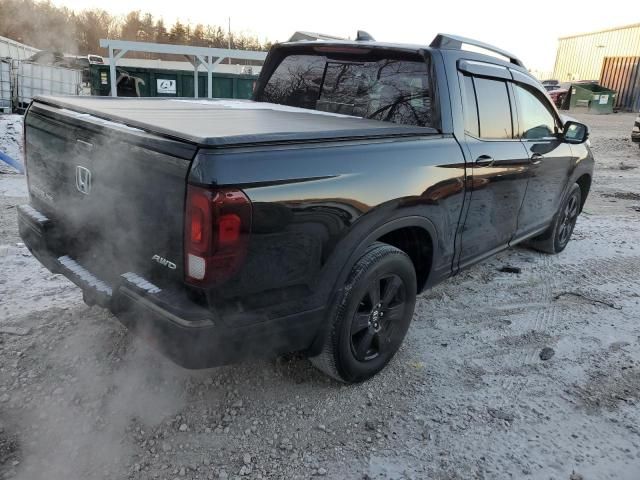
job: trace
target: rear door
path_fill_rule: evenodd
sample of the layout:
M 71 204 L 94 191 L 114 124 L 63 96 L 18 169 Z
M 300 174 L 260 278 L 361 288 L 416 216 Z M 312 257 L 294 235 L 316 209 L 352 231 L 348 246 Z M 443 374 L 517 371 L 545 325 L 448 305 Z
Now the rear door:
M 463 96 L 465 123 L 465 143 L 472 161 L 471 174 L 468 178 L 468 187 L 471 191 L 470 204 L 463 229 L 460 259 L 460 268 L 480 260 L 507 246 L 517 228 L 518 213 L 526 192 L 529 160 L 523 145 L 515 135 L 518 130 L 513 95 L 506 80 L 465 74 L 460 73 L 460 78 Z
M 519 136 L 526 150 L 530 163 L 529 182 L 518 220 L 518 227 L 515 240 L 545 229 L 551 222 L 560 205 L 572 162 L 571 146 L 563 141 L 561 134 L 562 130 L 560 120 L 545 95 L 533 86 L 524 83 L 514 82 L 513 89 L 518 108 L 520 132 Z

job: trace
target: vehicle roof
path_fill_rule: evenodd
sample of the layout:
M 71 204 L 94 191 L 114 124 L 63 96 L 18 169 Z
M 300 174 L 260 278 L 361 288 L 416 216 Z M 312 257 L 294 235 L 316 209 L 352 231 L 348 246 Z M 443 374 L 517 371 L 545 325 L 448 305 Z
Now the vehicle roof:
M 362 48 L 375 48 L 401 50 L 406 52 L 417 53 L 423 50 L 428 50 L 431 48 L 427 45 L 415 44 L 395 43 L 372 41 L 340 40 L 298 40 L 300 41 L 284 42 L 274 45 L 275 48 L 284 47 L 282 48 L 309 46 L 344 46 Z
M 420 54 L 426 51 L 442 51 L 467 56 L 519 70 L 530 75 L 528 71 L 516 56 L 499 48 L 471 39 L 452 35 L 438 34 L 431 44 L 411 44 L 395 42 L 383 42 L 367 40 L 304 40 L 284 42 L 274 45 L 273 49 L 300 49 L 318 47 L 343 47 L 369 49 L 392 50 L 412 54 Z M 472 45 L 489 52 L 493 50 L 493 54 L 480 51 L 451 47 L 457 42 Z

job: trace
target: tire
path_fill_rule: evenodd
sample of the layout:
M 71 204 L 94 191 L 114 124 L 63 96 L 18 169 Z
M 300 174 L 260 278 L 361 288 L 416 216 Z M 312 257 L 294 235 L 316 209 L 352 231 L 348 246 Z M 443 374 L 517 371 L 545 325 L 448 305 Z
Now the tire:
M 338 306 L 333 316 L 320 354 L 310 359 L 314 366 L 335 379 L 345 383 L 357 383 L 369 379 L 385 367 L 399 349 L 407 331 L 414 312 L 417 290 L 416 274 L 412 261 L 403 251 L 387 244 L 377 242 L 370 246 L 354 266 L 342 291 Z
M 578 184 L 574 184 L 555 216 L 552 224 L 549 229 L 539 236 L 529 241 L 529 245 L 533 248 L 544 253 L 555 254 L 562 252 L 566 247 L 572 235 L 579 214 L 581 210 L 582 200 L 582 195 L 581 190 Z

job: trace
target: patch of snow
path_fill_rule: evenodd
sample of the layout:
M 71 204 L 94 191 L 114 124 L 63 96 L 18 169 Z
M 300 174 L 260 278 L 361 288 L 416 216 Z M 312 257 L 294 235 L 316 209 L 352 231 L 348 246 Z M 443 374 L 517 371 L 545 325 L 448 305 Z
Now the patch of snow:
M 0 115 L 0 151 L 15 160 L 23 164 L 23 117 L 20 115 L 9 114 L 7 115 Z M 5 173 L 15 173 L 15 169 L 0 161 L 0 174 Z
M 93 123 L 96 123 L 101 125 L 123 130 L 131 131 L 136 132 L 144 132 L 144 130 L 137 128 L 128 126 L 125 124 L 111 121 L 85 113 L 81 113 L 71 110 L 62 108 L 60 112 L 72 117 Z
M 26 178 L 24 175 L 0 175 L 0 196 L 7 197 L 28 197 L 28 192 Z
M 3 263 L 3 269 L 5 277 L 11 280 L 0 284 L 0 298 L 2 298 L 2 315 L 7 317 L 14 317 L 40 310 L 81 305 L 82 299 L 80 289 L 62 275 L 51 273 L 34 258 L 26 247 L 22 243 L 14 244 L 0 244 L 0 258 Z

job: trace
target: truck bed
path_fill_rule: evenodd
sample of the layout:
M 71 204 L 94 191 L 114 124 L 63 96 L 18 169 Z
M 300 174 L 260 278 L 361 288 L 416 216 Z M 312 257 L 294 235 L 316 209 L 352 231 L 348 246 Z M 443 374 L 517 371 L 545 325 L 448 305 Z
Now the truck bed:
M 133 98 L 59 97 L 39 96 L 35 102 L 65 109 L 65 114 L 87 118 L 87 115 L 146 131 L 163 135 L 201 146 L 236 146 L 263 143 L 281 143 L 335 140 L 347 138 L 383 138 L 395 136 L 416 136 L 437 133 L 436 129 L 385 122 L 248 100 L 215 99 Z

